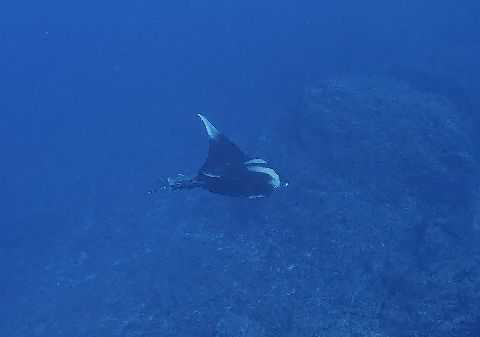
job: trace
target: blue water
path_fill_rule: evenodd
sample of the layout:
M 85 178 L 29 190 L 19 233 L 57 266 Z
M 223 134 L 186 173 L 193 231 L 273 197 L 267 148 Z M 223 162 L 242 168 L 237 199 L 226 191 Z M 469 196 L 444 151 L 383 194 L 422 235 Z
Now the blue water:
M 20 0 L 0 3 L 0 336 L 225 336 L 369 336 L 480 336 L 480 215 L 479 188 L 480 25 L 478 1 L 352 1 L 214 1 L 52 1 Z M 208 140 L 197 113 L 202 113 L 250 156 L 265 158 L 290 185 L 277 189 L 270 198 L 249 200 L 219 196 L 203 190 L 146 192 L 161 187 L 167 177 L 196 173 L 207 155 Z

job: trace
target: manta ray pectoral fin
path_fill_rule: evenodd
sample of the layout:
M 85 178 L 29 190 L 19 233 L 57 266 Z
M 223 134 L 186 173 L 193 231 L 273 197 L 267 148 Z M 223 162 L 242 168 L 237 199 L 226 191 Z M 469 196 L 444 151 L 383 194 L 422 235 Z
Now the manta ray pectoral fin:
M 221 134 L 219 130 L 214 126 L 210 122 L 207 118 L 200 114 L 198 114 L 198 115 L 204 124 L 206 128 L 208 135 L 210 139 L 216 139 Z
M 207 118 L 199 114 L 199 116 L 204 124 L 208 134 L 209 138 L 208 157 L 198 172 L 199 177 L 210 178 L 220 178 L 232 170 L 232 167 L 241 167 L 242 164 L 249 159 L 242 151 L 221 132 L 210 123 Z

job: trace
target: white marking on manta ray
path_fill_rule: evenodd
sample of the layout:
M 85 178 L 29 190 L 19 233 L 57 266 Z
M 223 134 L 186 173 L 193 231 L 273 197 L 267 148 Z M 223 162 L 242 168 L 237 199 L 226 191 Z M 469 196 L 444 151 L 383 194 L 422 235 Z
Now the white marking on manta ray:
M 222 175 L 218 175 L 213 173 L 202 172 L 202 174 L 208 177 L 215 178 L 220 178 L 221 176 Z
M 253 199 L 256 199 L 263 198 L 266 196 L 264 195 L 252 195 L 247 198 Z
M 275 188 L 279 187 L 280 185 L 280 179 L 277 173 L 271 168 L 259 166 L 248 166 L 247 169 L 254 172 L 263 173 L 269 175 L 271 179 L 270 184 Z
M 265 160 L 258 158 L 254 159 L 252 159 L 245 162 L 243 164 L 247 165 L 250 164 L 267 164 L 267 162 Z
M 215 128 L 215 126 L 209 122 L 207 118 L 200 114 L 197 115 L 200 117 L 204 124 L 206 128 L 208 135 L 210 139 L 215 139 L 221 134 L 219 130 Z

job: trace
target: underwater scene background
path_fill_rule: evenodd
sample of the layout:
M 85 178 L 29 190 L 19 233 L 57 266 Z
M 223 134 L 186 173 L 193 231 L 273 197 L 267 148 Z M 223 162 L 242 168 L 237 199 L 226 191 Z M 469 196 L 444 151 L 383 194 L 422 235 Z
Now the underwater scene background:
M 0 337 L 55 336 L 169 336 L 230 337 L 350 336 L 361 337 L 480 336 L 480 201 L 479 196 L 480 114 L 480 2 L 465 0 L 270 1 L 125 0 L 43 1 L 18 0 L 0 3 Z M 208 138 L 196 114 L 201 112 L 247 153 L 268 160 L 287 184 L 265 199 L 226 198 L 203 190 L 149 192 L 178 174 L 194 175 L 207 156 Z

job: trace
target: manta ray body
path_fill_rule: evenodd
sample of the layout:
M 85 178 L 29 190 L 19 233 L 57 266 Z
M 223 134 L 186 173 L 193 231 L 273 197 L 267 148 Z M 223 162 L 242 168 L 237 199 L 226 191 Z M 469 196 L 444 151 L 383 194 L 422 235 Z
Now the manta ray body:
M 263 159 L 247 156 L 237 145 L 232 142 L 221 132 L 205 117 L 199 114 L 199 116 L 205 126 L 209 139 L 209 148 L 208 155 L 206 160 L 199 170 L 196 177 L 187 179 L 183 178 L 177 179 L 169 179 L 169 185 L 172 190 L 185 189 L 190 189 L 200 187 L 217 194 L 235 197 L 262 198 L 268 196 L 277 188 L 281 185 L 279 175 Z

